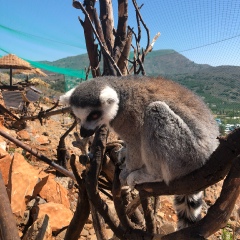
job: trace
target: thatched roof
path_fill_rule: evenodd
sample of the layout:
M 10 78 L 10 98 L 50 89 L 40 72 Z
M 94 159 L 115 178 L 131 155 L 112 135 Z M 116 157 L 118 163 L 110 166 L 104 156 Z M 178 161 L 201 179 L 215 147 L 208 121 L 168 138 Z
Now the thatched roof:
M 0 68 L 5 69 L 10 69 L 8 68 L 17 69 L 32 69 L 32 66 L 26 61 L 20 58 L 13 54 L 9 54 L 9 55 L 4 56 L 1 58 L 0 59 Z
M 46 77 L 48 75 L 46 74 L 38 68 L 34 68 L 30 70 L 18 69 L 13 71 L 13 74 L 23 74 L 27 75 L 34 74 Z

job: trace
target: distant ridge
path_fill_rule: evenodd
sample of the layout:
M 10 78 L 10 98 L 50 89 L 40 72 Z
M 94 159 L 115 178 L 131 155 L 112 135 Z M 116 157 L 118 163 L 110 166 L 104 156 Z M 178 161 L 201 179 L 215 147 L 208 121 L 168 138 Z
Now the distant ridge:
M 240 109 L 240 67 L 236 66 L 220 66 L 214 67 L 207 64 L 197 64 L 185 57 L 181 54 L 171 49 L 166 49 L 164 50 L 156 50 L 151 52 L 146 56 L 144 66 L 145 66 L 146 74 L 150 76 L 156 76 L 160 75 L 178 82 L 197 93 L 198 95 L 202 96 L 209 105 L 214 111 L 230 109 Z M 89 64 L 87 53 L 82 55 L 79 55 L 65 58 L 52 62 L 46 62 L 59 67 L 75 69 L 85 69 Z

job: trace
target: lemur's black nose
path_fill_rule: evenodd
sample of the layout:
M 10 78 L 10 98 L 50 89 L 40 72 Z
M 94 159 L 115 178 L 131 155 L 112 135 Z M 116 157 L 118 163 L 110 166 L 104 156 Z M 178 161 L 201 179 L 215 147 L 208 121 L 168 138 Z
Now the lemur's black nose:
M 92 136 L 95 132 L 95 128 L 94 130 L 90 129 L 90 130 L 83 127 L 81 127 L 80 132 L 81 137 L 85 138 L 88 137 Z

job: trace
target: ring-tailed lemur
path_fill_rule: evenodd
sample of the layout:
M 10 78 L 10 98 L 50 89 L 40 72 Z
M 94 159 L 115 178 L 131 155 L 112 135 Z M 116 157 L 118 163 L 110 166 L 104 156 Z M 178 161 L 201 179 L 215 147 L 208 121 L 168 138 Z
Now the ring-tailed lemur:
M 81 121 L 81 128 L 80 133 L 83 138 L 91 135 L 103 124 L 108 124 L 120 137 L 126 144 L 126 159 L 124 164 L 124 168 L 121 172 L 120 176 L 122 184 L 126 184 L 132 187 L 138 183 L 164 181 L 168 184 L 172 180 L 185 175 L 196 169 L 200 168 L 206 161 L 218 145 L 217 137 L 218 135 L 218 128 L 216 123 L 209 110 L 200 98 L 187 89 L 172 81 L 159 77 L 155 78 L 130 76 L 122 77 L 113 77 L 107 76 L 84 82 L 61 97 L 59 101 L 69 103 L 74 113 Z M 202 193 L 196 193 L 191 195 L 175 196 L 175 205 L 179 221 L 179 228 L 185 227 L 199 219 L 201 215 L 202 197 Z

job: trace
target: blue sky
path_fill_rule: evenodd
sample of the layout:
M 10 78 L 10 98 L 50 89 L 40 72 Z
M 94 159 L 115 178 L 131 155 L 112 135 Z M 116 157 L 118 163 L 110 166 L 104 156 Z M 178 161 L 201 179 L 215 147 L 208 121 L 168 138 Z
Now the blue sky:
M 141 10 L 142 16 L 150 30 L 151 40 L 158 31 L 161 35 L 154 47 L 155 50 L 162 49 L 174 49 L 196 63 L 206 63 L 214 66 L 221 65 L 235 65 L 240 66 L 240 0 L 150 0 L 139 0 L 138 5 L 144 4 Z M 72 7 L 72 0 L 34 0 L 13 0 L 9 1 L 5 0 L 0 0 L 0 55 L 5 55 L 6 52 L 15 54 L 23 58 L 35 61 L 47 60 L 51 61 L 70 56 L 81 54 L 86 52 L 83 30 L 78 20 L 78 16 L 84 18 L 82 12 Z M 128 24 L 136 30 L 135 12 L 132 6 L 131 0 L 129 0 L 129 19 Z M 113 0 L 115 15 L 117 14 L 117 1 Z M 146 38 L 144 34 L 141 46 L 146 46 Z M 115 27 L 117 23 L 117 18 L 115 18 Z

